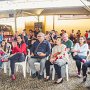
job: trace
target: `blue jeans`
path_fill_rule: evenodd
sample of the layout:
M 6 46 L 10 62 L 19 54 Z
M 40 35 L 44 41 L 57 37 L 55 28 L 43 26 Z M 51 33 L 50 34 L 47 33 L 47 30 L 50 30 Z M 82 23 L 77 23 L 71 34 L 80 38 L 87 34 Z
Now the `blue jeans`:
M 79 55 L 73 56 L 72 54 L 73 59 L 76 61 L 76 65 L 79 73 L 81 70 L 81 63 L 82 59 L 86 59 L 86 56 L 77 56 Z
M 0 68 L 2 68 L 2 62 L 0 60 Z
M 90 66 L 90 61 L 87 61 L 87 62 L 83 64 L 82 69 L 83 76 L 86 76 L 88 66 L 89 68 Z
M 60 66 L 56 64 L 52 64 L 48 59 L 45 64 L 46 70 L 46 75 L 49 76 L 50 76 L 50 65 L 54 65 L 55 70 L 57 74 L 58 78 L 61 78 L 61 67 Z
M 25 55 L 21 53 L 16 53 L 16 54 L 9 58 L 10 62 L 11 72 L 11 74 L 14 74 L 15 63 L 17 62 L 21 62 L 25 60 Z

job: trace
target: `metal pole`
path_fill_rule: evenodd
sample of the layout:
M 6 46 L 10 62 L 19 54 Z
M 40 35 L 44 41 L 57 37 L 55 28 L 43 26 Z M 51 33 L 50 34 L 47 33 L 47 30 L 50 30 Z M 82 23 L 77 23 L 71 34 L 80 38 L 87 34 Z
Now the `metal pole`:
M 55 28 L 54 24 L 55 20 L 54 15 L 53 16 L 53 31 Z
M 38 23 L 40 20 L 39 19 L 39 15 L 38 18 Z
M 17 20 L 16 12 L 15 10 L 14 16 L 15 26 L 15 31 L 17 31 L 17 23 L 16 20 L 17 22 L 16 18 Z

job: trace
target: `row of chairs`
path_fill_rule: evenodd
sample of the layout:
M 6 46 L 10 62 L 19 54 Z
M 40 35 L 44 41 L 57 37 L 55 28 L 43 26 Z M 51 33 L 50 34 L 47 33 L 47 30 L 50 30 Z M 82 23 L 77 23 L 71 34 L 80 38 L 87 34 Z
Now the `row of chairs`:
M 29 72 L 31 77 L 31 69 L 29 67 L 28 60 L 30 57 L 30 50 L 28 48 L 28 55 L 26 56 L 25 61 L 21 62 L 17 62 L 15 63 L 16 71 L 17 72 L 18 71 L 18 67 L 21 66 L 22 66 L 22 68 L 24 79 L 26 76 L 26 72 Z M 68 69 L 68 62 L 67 62 L 63 64 L 61 69 L 62 71 L 60 72 L 65 72 L 67 82 L 69 80 Z M 10 60 L 9 62 L 5 62 L 3 63 L 4 73 L 7 73 L 7 67 L 8 65 L 9 72 L 9 76 L 11 73 L 10 64 Z M 52 80 L 56 79 L 55 78 L 55 72 L 54 65 L 51 65 L 50 67 L 50 71 L 52 71 Z M 35 62 L 34 65 L 40 67 L 40 63 L 39 62 Z M 46 76 L 46 70 L 44 68 L 44 79 Z M 68 59 L 67 55 L 65 58 L 66 59 Z M 63 74 L 63 76 L 64 76 L 64 75 Z

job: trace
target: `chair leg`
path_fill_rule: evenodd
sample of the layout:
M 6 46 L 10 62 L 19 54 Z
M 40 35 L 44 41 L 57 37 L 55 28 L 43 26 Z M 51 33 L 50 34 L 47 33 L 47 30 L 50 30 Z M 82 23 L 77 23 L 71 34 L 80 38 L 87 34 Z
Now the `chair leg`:
M 30 77 L 31 75 L 31 68 L 30 71 L 29 70 L 30 73 Z
M 27 73 L 30 73 L 29 68 L 30 68 L 28 63 L 27 62 L 26 69 Z
M 44 78 L 46 78 L 46 69 L 44 69 Z
M 67 82 L 69 79 L 68 68 L 68 64 L 66 64 L 66 76 Z
M 55 78 L 55 69 L 53 65 L 52 70 L 52 80 L 56 79 Z
M 25 79 L 26 76 L 26 65 L 21 67 L 23 67 L 23 75 Z
M 16 65 L 16 72 L 18 72 L 18 65 Z
M 4 73 L 7 73 L 7 63 L 5 62 L 3 63 L 4 67 Z

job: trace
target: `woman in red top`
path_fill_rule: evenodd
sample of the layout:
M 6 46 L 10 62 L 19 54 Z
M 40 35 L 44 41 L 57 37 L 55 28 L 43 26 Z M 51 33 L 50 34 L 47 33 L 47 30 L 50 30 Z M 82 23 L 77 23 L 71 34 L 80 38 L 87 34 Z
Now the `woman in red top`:
M 17 62 L 21 62 L 25 60 L 25 57 L 27 53 L 26 50 L 26 45 L 23 41 L 23 39 L 21 35 L 18 35 L 17 40 L 17 42 L 12 42 L 12 54 L 10 58 L 9 57 L 10 62 L 11 72 L 11 76 L 12 80 L 15 80 L 16 78 L 14 74 L 15 63 Z

